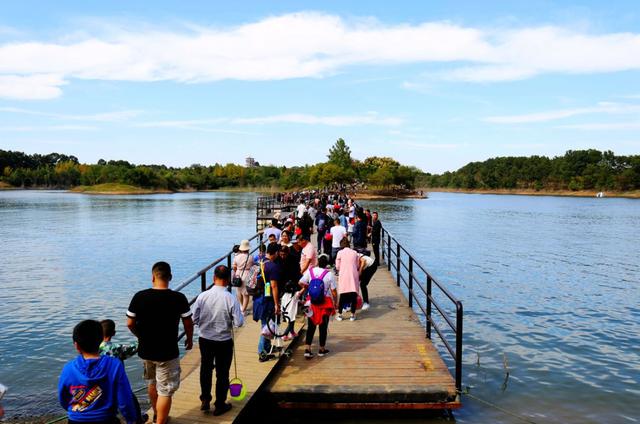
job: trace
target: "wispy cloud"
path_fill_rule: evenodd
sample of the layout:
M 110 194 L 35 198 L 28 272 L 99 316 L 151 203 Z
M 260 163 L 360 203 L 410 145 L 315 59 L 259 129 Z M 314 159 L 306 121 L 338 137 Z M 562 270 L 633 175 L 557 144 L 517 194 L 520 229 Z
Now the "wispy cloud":
M 320 78 L 333 75 L 355 65 L 375 66 L 420 63 L 449 63 L 453 68 L 439 76 L 449 80 L 475 82 L 512 81 L 546 73 L 578 74 L 611 72 L 640 69 L 640 34 L 631 32 L 596 34 L 575 31 L 553 26 L 530 27 L 491 31 L 444 22 L 424 22 L 416 24 L 388 24 L 372 19 L 348 19 L 325 13 L 303 12 L 270 17 L 231 27 L 210 27 L 187 24 L 175 29 L 154 28 L 144 24 L 113 26 L 106 30 L 97 25 L 87 28 L 71 28 L 72 36 L 64 36 L 58 41 L 17 41 L 0 44 L 0 97 L 26 99 L 50 99 L 61 95 L 63 86 L 73 79 L 125 81 L 172 81 L 182 83 L 199 83 L 230 79 L 250 81 L 281 80 L 295 78 Z
M 0 131 L 5 132 L 38 132 L 61 131 L 91 131 L 98 130 L 98 127 L 93 126 L 79 125 L 54 125 L 52 126 L 0 126 Z
M 603 102 L 593 107 L 562 109 L 539 112 L 527 114 L 483 117 L 483 121 L 491 123 L 503 124 L 538 123 L 559 120 L 580 115 L 595 114 L 619 114 L 640 113 L 640 105 L 626 104 Z
M 90 114 L 65 114 L 45 112 L 34 110 L 11 107 L 0 107 L 0 113 L 5 113 L 20 114 L 58 119 L 59 120 L 84 121 L 93 122 L 120 122 L 129 120 L 137 117 L 144 113 L 143 111 L 137 110 L 128 110 L 105 112 Z
M 232 124 L 247 125 L 282 124 L 280 123 L 293 124 L 320 125 L 343 127 L 341 126 L 375 125 L 388 126 L 397 126 L 404 123 L 404 119 L 393 117 L 381 117 L 376 113 L 369 113 L 364 115 L 347 115 L 321 116 L 305 114 L 287 114 L 268 116 L 249 118 L 235 118 L 230 121 Z
M 594 130 L 604 130 L 608 131 L 619 130 L 633 130 L 640 129 L 640 122 L 636 121 L 634 122 L 627 122 L 605 123 L 590 123 L 567 125 L 558 126 L 558 128 L 566 129 L 581 130 L 589 131 Z
M 365 125 L 396 126 L 403 124 L 405 120 L 395 117 L 381 117 L 377 112 L 371 112 L 361 115 L 344 115 L 322 116 L 317 115 L 296 113 L 254 117 L 217 118 L 190 120 L 178 120 L 143 122 L 134 125 L 138 127 L 177 128 L 203 131 L 208 130 L 212 131 L 245 133 L 246 132 L 230 129 L 213 128 L 212 126 L 226 125 L 231 126 L 252 126 L 276 124 L 291 124 L 314 125 L 335 126 L 339 127 Z

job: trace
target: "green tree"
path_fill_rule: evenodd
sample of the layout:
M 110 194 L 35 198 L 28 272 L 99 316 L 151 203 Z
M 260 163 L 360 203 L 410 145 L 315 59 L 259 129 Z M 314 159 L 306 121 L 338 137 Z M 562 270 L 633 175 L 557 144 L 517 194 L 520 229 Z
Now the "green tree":
M 387 187 L 394 183 L 393 174 L 390 168 L 386 166 L 384 166 L 377 169 L 374 173 L 370 175 L 368 181 L 371 185 L 381 187 L 379 186 Z
M 330 163 L 334 164 L 341 167 L 351 167 L 353 162 L 350 149 L 342 138 L 339 138 L 334 145 L 330 148 L 328 158 Z

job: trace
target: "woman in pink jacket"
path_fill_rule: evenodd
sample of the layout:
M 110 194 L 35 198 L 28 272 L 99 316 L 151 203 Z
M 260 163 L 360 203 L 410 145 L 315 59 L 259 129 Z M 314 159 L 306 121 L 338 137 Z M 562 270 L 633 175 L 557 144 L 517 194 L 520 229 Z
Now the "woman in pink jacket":
M 338 292 L 340 296 L 338 314 L 335 319 L 339 321 L 343 319 L 341 315 L 345 308 L 350 307 L 351 313 L 350 321 L 356 321 L 356 312 L 359 283 L 359 257 L 357 252 L 350 248 L 350 244 L 347 238 L 341 239 L 341 248 L 336 257 L 336 268 L 339 272 L 338 285 Z

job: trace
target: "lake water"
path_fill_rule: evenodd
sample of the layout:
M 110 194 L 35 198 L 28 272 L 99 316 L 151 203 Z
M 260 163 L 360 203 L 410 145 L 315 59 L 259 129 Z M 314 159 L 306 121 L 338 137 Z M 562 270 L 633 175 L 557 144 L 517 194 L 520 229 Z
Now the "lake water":
M 366 207 L 379 210 L 383 223 L 433 275 L 465 303 L 464 370 L 463 386 L 469 386 L 471 394 L 535 422 L 638 422 L 640 416 L 640 200 L 446 194 L 432 193 L 428 200 L 366 202 Z M 123 316 L 133 293 L 150 285 L 150 267 L 156 260 L 167 260 L 174 268 L 174 281 L 181 280 L 228 251 L 231 245 L 255 232 L 255 193 L 198 193 L 143 196 L 88 196 L 60 192 L 0 191 L 0 240 L 2 248 L 0 283 L 0 381 L 11 389 L 3 402 L 8 415 L 61 413 L 55 399 L 57 376 L 63 364 L 74 356 L 70 333 L 75 323 L 84 318 L 113 318 L 118 326 L 117 340 L 130 340 Z M 463 397 L 464 408 L 454 414 L 457 422 L 518 422 L 516 418 L 468 397 Z M 133 358 L 126 363 L 134 387 L 141 386 L 139 360 Z M 510 377 L 505 384 L 505 357 Z

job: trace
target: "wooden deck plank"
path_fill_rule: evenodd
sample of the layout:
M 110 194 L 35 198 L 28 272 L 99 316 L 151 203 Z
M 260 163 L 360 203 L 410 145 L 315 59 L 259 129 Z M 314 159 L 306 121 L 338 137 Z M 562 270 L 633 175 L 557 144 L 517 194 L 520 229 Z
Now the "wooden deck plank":
M 304 347 L 301 342 L 294 350 L 293 355 L 271 381 L 267 388 L 271 395 L 284 407 L 338 407 L 351 404 L 358 407 L 370 405 L 373 410 L 377 407 L 403 404 L 412 409 L 422 404 L 422 408 L 435 407 L 456 407 L 456 393 L 454 379 L 430 340 L 425 338 L 425 331 L 389 272 L 384 267 L 380 267 L 369 285 L 371 308 L 367 311 L 359 311 L 357 320 L 352 322 L 347 319 L 340 322 L 331 320 L 327 344 L 330 354 L 321 358 L 317 356 L 310 360 L 304 358 Z M 317 353 L 317 334 L 312 349 Z

